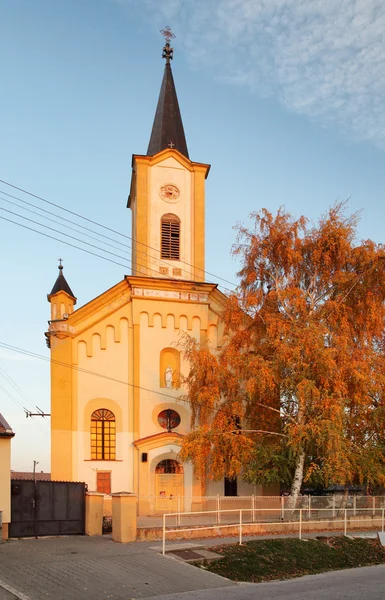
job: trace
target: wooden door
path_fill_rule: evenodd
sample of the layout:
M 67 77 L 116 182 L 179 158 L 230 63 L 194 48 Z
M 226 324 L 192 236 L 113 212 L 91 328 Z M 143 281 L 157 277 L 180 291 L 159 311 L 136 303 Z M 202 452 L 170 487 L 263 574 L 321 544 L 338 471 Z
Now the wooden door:
M 159 463 L 156 469 L 155 477 L 156 513 L 175 512 L 183 509 L 184 482 L 183 467 L 177 461 L 171 460 L 164 460 Z M 179 496 L 179 505 L 178 503 Z

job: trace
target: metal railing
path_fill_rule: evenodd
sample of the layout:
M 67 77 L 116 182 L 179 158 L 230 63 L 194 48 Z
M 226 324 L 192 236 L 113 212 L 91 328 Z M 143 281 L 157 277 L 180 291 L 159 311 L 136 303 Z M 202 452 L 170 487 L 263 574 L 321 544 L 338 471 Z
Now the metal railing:
M 307 526 L 313 524 L 319 526 L 322 522 L 334 524 L 331 529 L 329 525 L 325 530 L 331 531 L 336 529 L 342 530 L 346 536 L 352 516 L 355 524 L 369 523 L 372 528 L 374 523 L 381 523 L 381 532 L 384 532 L 385 520 L 385 507 L 375 509 L 371 508 L 348 508 L 340 509 L 339 515 L 333 517 L 329 514 L 331 510 L 322 508 L 312 509 L 307 508 L 297 509 L 286 508 L 273 509 L 275 508 L 258 509 L 258 513 L 263 513 L 266 518 L 255 521 L 256 513 L 251 509 L 235 509 L 221 510 L 205 511 L 163 514 L 162 535 L 162 555 L 166 550 L 166 535 L 170 534 L 214 529 L 239 528 L 239 544 L 242 545 L 244 530 L 247 525 L 262 526 L 271 526 L 286 527 L 298 523 L 298 538 L 302 538 L 304 522 Z M 184 527 L 182 523 L 186 518 L 198 521 L 199 525 Z M 176 519 L 175 529 L 166 528 L 166 521 L 169 517 Z M 203 524 L 204 520 L 208 520 L 216 519 L 216 524 Z M 270 519 L 272 513 L 278 514 L 279 521 Z M 369 512 L 371 516 L 369 517 L 362 514 Z M 339 526 L 334 528 L 335 524 Z M 229 522 L 224 523 L 227 519 Z
M 219 495 L 205 496 L 185 496 L 171 495 L 166 497 L 140 496 L 138 500 L 147 515 L 152 516 L 176 512 L 180 513 L 206 511 L 230 509 L 246 509 L 255 510 L 266 508 L 279 508 L 283 511 L 291 506 L 291 496 L 259 496 L 255 495 L 243 496 L 223 496 Z M 313 496 L 307 495 L 298 497 L 294 508 L 311 510 L 316 509 L 328 509 L 332 516 L 336 516 L 339 510 L 347 508 L 356 511 L 360 509 L 370 509 L 374 510 L 385 507 L 385 496 L 350 496 L 346 497 L 342 495 L 322 496 Z

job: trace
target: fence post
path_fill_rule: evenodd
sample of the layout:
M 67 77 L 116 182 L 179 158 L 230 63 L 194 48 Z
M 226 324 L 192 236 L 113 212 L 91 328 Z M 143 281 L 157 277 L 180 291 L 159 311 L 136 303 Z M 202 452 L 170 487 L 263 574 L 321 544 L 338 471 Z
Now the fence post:
M 299 509 L 299 538 L 301 541 L 302 537 L 302 509 Z
M 285 514 L 284 507 L 284 496 L 281 496 L 281 519 L 284 520 L 284 512 Z
M 253 493 L 252 498 L 252 522 L 255 522 L 255 496 Z
M 166 515 L 164 513 L 163 515 L 163 524 L 162 541 L 162 553 L 164 556 L 165 552 L 165 546 L 166 530 L 165 523 L 166 519 Z
M 376 498 L 374 495 L 372 498 L 373 511 L 373 515 L 375 515 L 375 510 L 376 510 L 375 508 Z
M 309 493 L 308 498 L 308 520 L 312 519 L 311 518 L 311 497 Z
M 239 545 L 242 545 L 242 509 L 240 509 L 239 524 Z
M 347 510 L 345 507 L 344 512 L 344 536 L 348 535 L 347 534 Z
M 384 508 L 380 509 L 382 510 L 382 519 L 381 517 L 382 525 L 382 532 L 384 532 L 384 514 L 385 510 Z
M 353 496 L 353 515 L 356 516 L 356 496 Z
M 217 498 L 217 523 L 220 523 L 220 497 L 218 493 Z
M 335 494 L 333 494 L 333 504 L 332 502 L 333 510 L 333 518 L 335 518 L 336 514 L 336 505 Z

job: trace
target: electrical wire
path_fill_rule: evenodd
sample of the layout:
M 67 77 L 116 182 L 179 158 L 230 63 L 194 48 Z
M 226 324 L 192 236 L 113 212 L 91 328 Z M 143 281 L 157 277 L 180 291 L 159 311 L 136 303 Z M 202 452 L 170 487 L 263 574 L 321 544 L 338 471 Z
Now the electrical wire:
M 35 194 L 8 182 L 0 179 L 0 182 L 19 191 L 57 208 L 95 225 L 122 237 L 128 239 L 132 242 L 134 241 L 131 237 L 91 219 L 71 210 L 43 198 Z M 233 288 L 238 287 L 234 283 L 224 278 L 218 276 L 208 271 L 199 268 L 200 271 L 215 278 L 230 284 Z M 143 242 L 134 242 L 141 245 L 158 253 L 161 251 Z M 191 263 L 181 260 L 180 262 L 190 267 L 196 268 Z
M 1 193 L 20 202 L 47 214 L 53 215 L 66 222 L 91 232 L 103 238 L 114 242 L 128 249 L 132 252 L 132 247 L 110 237 L 104 235 L 94 230 L 67 219 L 27 201 L 6 192 L 4 190 L 0 190 Z M 145 261 L 150 260 L 155 261 L 156 266 L 163 266 L 170 267 L 169 263 L 164 260 L 153 257 L 145 252 L 141 251 L 136 248 L 136 263 L 139 267 L 143 267 L 146 271 L 150 271 L 155 274 L 154 276 L 159 277 L 159 272 L 153 268 L 149 267 Z M 30 209 L 26 209 L 18 204 L 0 196 L 1 200 L 28 212 L 30 212 L 40 217 L 74 231 L 79 234 L 90 238 L 119 250 L 116 246 L 93 237 L 69 226 L 50 218 L 40 214 Z M 190 273 L 186 269 L 181 269 L 187 276 L 189 279 Z M 176 277 L 168 276 L 167 279 L 172 279 L 176 281 L 181 281 Z M 217 285 L 227 291 L 232 291 L 221 284 Z M 17 213 L 11 213 L 25 219 L 27 219 Z M 39 226 L 45 227 L 44 224 L 38 222 Z M 98 247 L 103 252 L 109 252 L 102 248 Z M 82 240 L 76 239 L 81 243 L 87 243 Z M 66 235 L 64 232 L 58 232 L 62 235 Z M 143 260 L 138 255 L 145 257 Z M 0 210 L 7 210 L 0 208 Z M 179 261 L 183 263 L 184 261 Z
M 98 232 L 63 217 L 61 217 L 55 213 L 46 210 L 36 205 L 13 195 L 9 194 L 3 190 L 0 190 L 1 193 L 45 213 L 55 216 L 66 222 L 91 232 L 103 238 L 114 242 L 126 248 L 132 252 L 132 247 L 129 245 L 104 235 Z M 22 210 L 29 212 L 47 220 L 55 223 L 61 226 L 99 242 L 121 251 L 121 249 L 114 245 L 94 237 L 70 226 L 63 224 L 59 221 L 38 213 L 30 209 L 25 208 L 16 203 L 1 196 L 0 195 L 0 200 L 17 207 Z M 136 249 L 136 253 L 152 260 L 156 261 L 157 266 L 163 265 L 169 267 L 169 263 L 164 260 L 149 256 L 146 253 Z M 155 273 L 159 277 L 159 273 L 142 262 L 136 256 L 136 263 Z M 186 269 L 182 269 L 185 273 L 189 274 Z M 81 239 L 77 241 L 84 243 Z
M 0 364 L 0 373 L 13 388 L 22 398 L 34 408 L 34 410 L 37 408 L 33 401 L 27 395 L 5 370 Z
M 23 219 L 36 225 L 38 225 L 44 228 L 64 236 L 70 239 L 72 239 L 113 256 L 121 259 L 126 261 L 126 257 L 117 254 L 108 250 L 106 250 L 94 244 L 80 240 L 76 237 L 62 232 L 61 231 L 47 225 L 45 225 L 33 219 L 31 219 L 13 211 L 0 207 L 0 210 Z
M 26 229 L 67 245 L 112 263 L 128 269 L 130 268 L 128 264 L 124 264 L 108 258 L 96 253 L 85 249 L 56 237 L 52 236 L 13 220 L 0 215 L 0 219 L 4 220 Z M 98 249 L 102 252 L 104 252 L 125 260 L 125 257 L 116 254 L 85 241 L 65 233 L 39 222 L 9 210 L 0 207 L 0 211 L 6 212 L 35 224 L 39 226 L 55 232 L 65 237 L 68 237 L 88 246 Z M 138 265 L 155 274 L 156 277 L 159 278 L 159 272 L 152 268 L 137 260 Z M 177 281 L 181 280 L 171 276 L 168 276 L 163 279 Z M 128 261 L 131 257 L 127 257 Z
M 157 396 L 161 396 L 173 401 L 173 402 L 178 401 L 183 402 L 192 406 L 192 402 L 188 399 L 182 396 L 178 397 L 156 390 L 138 385 L 106 375 L 77 366 L 53 359 L 25 349 L 8 344 L 0 340 L 0 347 L 7 350 L 44 361 L 53 364 L 76 370 L 78 372 L 98 377 L 104 379 L 143 391 L 151 393 Z M 223 408 L 218 408 L 217 411 L 230 416 L 233 417 L 234 413 Z M 208 403 L 201 403 L 204 405 L 208 405 Z
M 86 253 L 102 259 L 111 263 L 127 268 L 127 265 L 123 265 L 123 264 L 103 256 L 99 255 L 96 253 L 80 247 L 65 241 L 66 240 L 59 240 L 55 237 L 45 233 L 39 231 L 35 229 L 12 220 L 5 217 L 0 216 L 0 219 L 14 224 L 23 228 L 34 232 L 51 239 L 57 242 L 59 241 L 64 244 L 68 246 L 82 251 Z
M 0 385 L 0 390 L 14 403 L 22 409 L 25 414 L 25 410 L 24 408 L 13 395 L 8 392 L 4 387 Z M 41 427 L 39 422 L 35 421 L 33 421 L 45 435 L 48 435 L 48 431 Z
M 45 219 L 56 224 L 66 228 L 79 234 L 99 242 L 102 241 L 100 239 L 68 225 L 65 225 L 59 221 L 43 215 L 31 209 L 25 208 L 14 202 L 1 196 L 0 195 L 0 200 L 27 212 L 35 215 Z M 108 246 L 118 250 L 122 249 L 108 242 L 102 242 L 103 243 Z M 43 210 L 30 203 L 25 203 L 29 205 L 39 209 L 37 210 Z M 131 250 L 131 246 L 124 244 L 120 244 L 125 247 Z M 43 211 L 50 214 L 54 214 L 56 217 L 55 213 L 49 213 L 49 211 Z M 65 221 L 72 222 L 66 218 Z M 0 190 L 3 194 L 5 193 Z M 107 237 L 106 235 L 102 237 Z

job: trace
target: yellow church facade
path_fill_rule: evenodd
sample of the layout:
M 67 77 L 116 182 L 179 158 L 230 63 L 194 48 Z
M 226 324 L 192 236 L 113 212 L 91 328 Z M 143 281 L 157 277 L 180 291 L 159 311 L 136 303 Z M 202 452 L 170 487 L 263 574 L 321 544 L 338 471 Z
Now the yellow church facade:
M 195 477 L 191 463 L 181 464 L 178 456 L 184 435 L 190 431 L 191 412 L 188 402 L 179 400 L 183 393 L 179 376 L 188 374 L 189 368 L 180 350 L 180 338 L 186 333 L 215 350 L 221 343 L 220 315 L 226 299 L 214 283 L 205 283 L 205 182 L 210 166 L 191 161 L 189 157 L 170 64 L 172 50 L 167 40 L 164 50 L 166 64 L 147 155 L 133 155 L 131 184 L 128 205 L 132 212 L 132 274 L 82 307 L 75 309 L 76 299 L 63 274 L 63 266 L 59 265 L 59 275 L 48 298 L 51 305 L 51 317 L 46 335 L 51 353 L 51 479 L 85 481 L 89 489 L 106 493 L 125 491 L 133 492 L 139 497 L 139 514 L 147 514 L 154 508 L 160 512 L 170 507 L 169 498 L 182 498 L 184 510 L 189 510 L 197 497 L 228 494 L 249 495 L 262 491 L 240 481 L 234 491 L 234 482 L 201 482 Z

